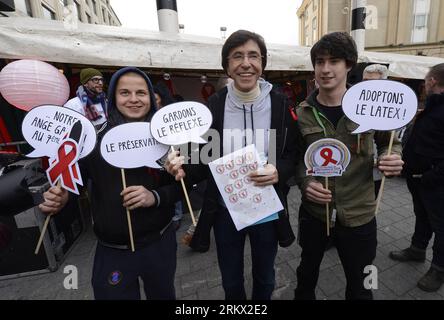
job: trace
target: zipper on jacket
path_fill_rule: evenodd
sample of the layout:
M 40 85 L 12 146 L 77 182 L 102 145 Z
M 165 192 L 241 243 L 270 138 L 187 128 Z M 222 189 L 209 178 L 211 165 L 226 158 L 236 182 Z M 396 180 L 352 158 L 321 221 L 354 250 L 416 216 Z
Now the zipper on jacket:
M 287 136 L 288 129 L 286 126 L 285 129 L 283 144 L 281 150 L 281 158 L 283 155 L 283 153 L 285 149 Z

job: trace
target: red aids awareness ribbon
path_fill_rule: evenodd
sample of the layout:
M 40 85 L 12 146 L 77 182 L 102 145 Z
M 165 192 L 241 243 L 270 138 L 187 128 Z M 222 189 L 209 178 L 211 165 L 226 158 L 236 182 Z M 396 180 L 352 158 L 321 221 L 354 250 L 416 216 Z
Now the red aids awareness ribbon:
M 61 182 L 64 187 L 69 190 L 77 193 L 77 187 L 75 183 L 79 180 L 79 173 L 77 163 L 78 156 L 78 152 L 79 152 L 77 143 L 74 140 L 70 139 L 62 142 L 58 149 L 58 153 L 56 161 L 53 162 L 47 172 L 48 177 L 52 185 L 55 185 L 56 181 L 61 177 Z M 71 150 L 66 154 L 66 147 L 71 147 Z
M 320 153 L 320 155 L 325 161 L 322 165 L 322 166 L 326 166 L 330 163 L 332 163 L 336 165 L 339 162 L 333 159 L 333 151 L 329 148 L 323 148 Z

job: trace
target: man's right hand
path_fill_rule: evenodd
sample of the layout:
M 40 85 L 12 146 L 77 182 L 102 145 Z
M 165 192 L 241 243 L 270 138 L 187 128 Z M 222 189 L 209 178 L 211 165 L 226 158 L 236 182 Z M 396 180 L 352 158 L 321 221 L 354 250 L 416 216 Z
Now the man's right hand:
M 174 151 L 169 154 L 166 161 L 164 165 L 164 167 L 169 174 L 173 176 L 174 176 L 176 181 L 179 181 L 185 177 L 186 175 L 183 169 L 182 170 L 182 166 L 184 162 L 184 156 L 179 156 L 179 152 L 178 151 Z
M 52 187 L 47 191 L 43 195 L 45 201 L 39 205 L 39 209 L 45 214 L 52 215 L 58 213 L 66 204 L 69 198 L 68 191 L 58 186 Z
M 316 181 L 312 181 L 308 183 L 308 184 L 305 191 L 305 197 L 310 201 L 320 204 L 326 204 L 331 202 L 332 200 L 332 196 L 331 191 L 325 188 L 324 187 L 320 182 Z

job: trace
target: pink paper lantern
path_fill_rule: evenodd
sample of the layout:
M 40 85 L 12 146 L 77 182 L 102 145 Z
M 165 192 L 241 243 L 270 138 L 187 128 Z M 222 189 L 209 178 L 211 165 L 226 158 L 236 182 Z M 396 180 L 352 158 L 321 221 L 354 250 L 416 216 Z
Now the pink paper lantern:
M 41 61 L 33 60 L 20 60 L 11 63 L 5 66 L 0 73 L 0 92 L 5 99 L 12 105 L 20 109 L 27 111 L 36 106 L 46 104 L 61 105 L 65 104 L 69 97 L 69 85 L 67 79 L 60 71 L 50 64 Z

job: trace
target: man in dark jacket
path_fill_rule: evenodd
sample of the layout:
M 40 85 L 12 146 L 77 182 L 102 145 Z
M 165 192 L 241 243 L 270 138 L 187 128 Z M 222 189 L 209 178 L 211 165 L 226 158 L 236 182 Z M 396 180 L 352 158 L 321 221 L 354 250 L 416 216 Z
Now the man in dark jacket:
M 431 292 L 439 290 L 444 282 L 444 64 L 440 64 L 431 68 L 425 79 L 425 87 L 427 98 L 425 109 L 417 117 L 403 151 L 403 158 L 406 164 L 404 171 L 407 181 L 407 185 L 412 196 L 416 219 L 415 228 L 410 247 L 400 251 L 392 251 L 389 256 L 396 261 L 414 261 L 425 262 L 426 249 L 434 232 L 433 257 L 431 267 L 427 272 L 418 282 L 418 287 L 425 291 Z
M 222 49 L 222 66 L 233 82 L 210 97 L 208 105 L 213 117 L 212 129 L 217 131 L 221 141 L 219 150 L 212 150 L 213 160 L 254 143 L 258 147 L 257 139 L 268 141 L 259 153 L 268 161 L 267 168 L 268 174 L 250 176 L 257 186 L 273 185 L 286 209 L 286 197 L 288 192 L 287 181 L 295 172 L 297 153 L 295 140 L 296 122 L 291 116 L 287 98 L 272 91 L 272 85 L 260 77 L 267 63 L 267 50 L 263 39 L 260 35 L 244 30 L 239 30 L 231 35 L 226 41 Z M 247 234 L 251 245 L 253 285 L 252 300 L 270 300 L 275 284 L 274 262 L 277 252 L 278 243 L 282 246 L 289 246 L 295 238 L 290 226 L 287 209 L 280 212 L 277 220 L 254 225 L 237 231 L 215 182 L 206 165 L 184 167 L 191 181 L 209 178 L 202 210 L 192 244 L 199 247 L 198 240 L 208 240 L 211 227 L 214 226 L 214 230 L 219 266 L 226 300 L 240 300 L 247 299 L 244 284 L 244 248 Z M 178 178 L 184 177 L 184 172 L 173 156 L 167 164 L 167 170 Z M 232 141 L 241 139 L 242 143 L 235 145 Z M 275 135 L 275 143 L 270 138 Z
M 105 132 L 117 125 L 136 121 L 149 121 L 156 109 L 154 94 L 150 80 L 142 71 L 136 68 L 127 67 L 116 72 L 111 79 L 109 90 L 109 115 L 107 124 L 103 131 L 98 133 L 98 142 L 94 152 L 80 162 L 83 180 L 91 179 L 92 188 L 89 192 L 95 231 L 98 241 L 94 262 L 92 283 L 95 299 L 140 299 L 140 287 L 138 277 L 142 278 L 147 299 L 175 299 L 174 279 L 176 267 L 176 253 L 177 247 L 174 229 L 171 224 L 174 210 L 174 204 L 180 196 L 180 191 L 171 177 L 166 173 L 155 169 L 141 168 L 125 170 L 127 188 L 123 189 L 120 169 L 111 166 L 100 156 L 100 142 Z M 39 208 L 47 214 L 58 213 L 66 203 L 68 196 L 67 191 L 58 187 L 53 187 L 44 194 L 45 201 Z M 126 216 L 126 209 L 130 209 L 135 248 L 135 252 L 130 251 L 128 223 Z

